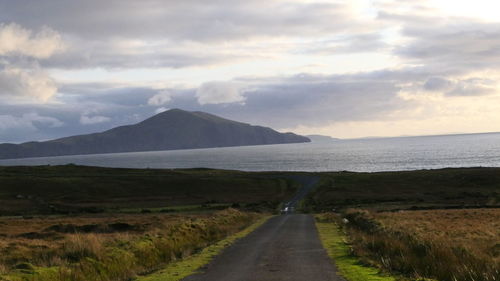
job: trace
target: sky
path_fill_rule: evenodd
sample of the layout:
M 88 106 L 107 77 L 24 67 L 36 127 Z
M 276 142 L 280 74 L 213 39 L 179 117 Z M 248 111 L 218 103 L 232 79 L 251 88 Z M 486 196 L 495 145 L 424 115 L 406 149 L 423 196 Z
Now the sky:
M 456 1 L 444 0 L 248 0 L 244 1 L 224 0 L 107 0 L 0 0 L 0 143 L 52 139 L 72 135 L 102 131 L 118 126 L 136 123 L 171 108 L 208 112 L 234 120 L 302 134 L 321 134 L 341 138 L 488 132 L 500 131 L 500 2 L 493 0 Z

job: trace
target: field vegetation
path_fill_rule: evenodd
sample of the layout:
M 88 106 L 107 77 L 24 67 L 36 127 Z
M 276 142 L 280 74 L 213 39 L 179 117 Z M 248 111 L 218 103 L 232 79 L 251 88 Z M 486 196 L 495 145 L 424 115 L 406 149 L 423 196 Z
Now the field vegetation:
M 243 229 L 264 215 L 255 213 L 243 212 L 233 209 L 199 214 L 121 214 L 117 216 L 101 215 L 70 217 L 14 218 L 0 218 L 0 280 L 18 281 L 61 281 L 65 280 L 80 281 L 96 280 L 94 281 L 129 280 L 136 276 L 149 273 L 162 268 L 167 264 L 186 257 L 222 239 Z
M 394 172 L 362 173 L 343 172 L 329 173 L 322 173 L 322 179 L 319 185 L 302 203 L 302 209 L 311 212 L 328 212 L 330 221 L 335 221 L 348 238 L 351 253 L 365 265 L 372 266 L 401 277 L 416 280 L 423 278 L 442 281 L 500 281 L 500 168 L 451 168 L 449 169 Z
M 347 238 L 342 228 L 338 223 L 338 216 L 334 216 L 322 214 L 316 216 L 316 225 L 321 241 L 329 256 L 334 262 L 339 273 L 348 281 L 394 281 L 397 279 L 387 274 L 384 275 L 375 267 L 360 263 L 360 259 L 354 255 L 353 255 Z
M 429 278 L 442 281 L 493 281 L 500 280 L 500 209 L 470 209 L 385 212 L 372 212 L 365 210 L 351 209 L 346 211 L 341 215 L 330 214 L 330 220 L 343 227 L 348 236 L 352 254 L 358 257 L 365 264 L 377 267 L 386 271 L 408 277 L 412 279 Z
M 203 169 L 173 170 L 103 168 L 66 165 L 67 166 L 0 167 L 0 280 L 19 281 L 88 281 L 126 280 L 172 266 L 211 245 L 237 232 L 266 215 L 261 213 L 278 211 L 281 203 L 291 199 L 301 185 L 296 180 L 304 175 L 321 177 L 318 186 L 302 201 L 300 210 L 308 212 L 327 212 L 317 224 L 325 246 L 349 280 L 395 280 L 390 276 L 378 274 L 378 270 L 393 274 L 396 279 L 454 281 L 499 281 L 500 231 L 500 168 L 473 168 L 371 173 L 332 172 L 328 173 L 245 172 Z M 163 280 L 164 276 L 154 275 L 151 280 Z M 194 263 L 205 262 L 205 254 Z
M 343 172 L 327 173 L 321 173 L 322 179 L 318 187 L 303 201 L 303 209 L 312 212 L 337 211 L 353 207 L 380 211 L 384 210 L 391 211 L 405 209 L 421 210 L 426 209 L 488 208 L 495 207 L 500 207 L 500 168 L 449 168 L 451 169 L 366 173 Z
M 168 211 L 175 211 L 179 206 L 208 204 L 212 206 L 216 204 L 242 206 L 252 210 L 266 209 L 272 210 L 295 193 L 299 185 L 288 177 L 288 173 L 248 173 L 244 172 L 204 169 L 174 170 L 146 169 L 126 169 L 91 167 L 71 165 L 59 166 L 13 167 L 0 167 L 0 215 L 64 214 L 117 212 L 134 209 L 152 209 Z

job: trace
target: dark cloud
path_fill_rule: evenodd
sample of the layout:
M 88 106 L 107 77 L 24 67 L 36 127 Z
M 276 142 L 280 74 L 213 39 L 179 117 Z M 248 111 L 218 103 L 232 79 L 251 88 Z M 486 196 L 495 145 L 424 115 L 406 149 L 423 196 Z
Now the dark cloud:
M 205 66 L 223 63 L 239 61 L 245 57 L 236 53 L 222 53 L 216 50 L 205 52 L 198 51 L 198 49 L 203 49 L 203 45 L 184 44 L 180 42 L 173 47 L 168 43 L 162 43 L 158 45 L 151 46 L 147 45 L 141 46 L 125 46 L 127 42 L 114 42 L 111 40 L 104 40 L 97 42 L 93 42 L 78 40 L 69 44 L 70 48 L 66 51 L 40 61 L 42 66 L 50 68 L 76 69 L 85 68 L 127 69 L 140 68 L 160 68 L 164 67 L 175 68 L 180 68 L 194 66 Z
M 430 77 L 425 83 L 423 88 L 427 91 L 444 91 L 448 90 L 453 86 L 453 82 L 447 79 L 439 77 Z
M 255 0 L 241 1 L 221 0 L 209 1 L 199 0 L 177 1 L 151 0 L 110 0 L 106 1 L 96 0 L 76 1 L 54 0 L 28 0 L 23 2 L 15 1 L 0 1 L 0 22 L 17 22 L 32 28 L 47 25 L 67 34 L 77 34 L 87 39 L 106 38 L 112 37 L 153 39 L 168 38 L 175 40 L 206 41 L 236 39 L 244 39 L 255 36 L 296 36 L 311 36 L 335 30 L 352 29 L 357 23 L 349 14 L 348 6 L 335 3 L 303 3 L 291 1 Z
M 487 69 L 496 69 L 500 62 L 500 24 L 496 23 L 477 21 L 469 19 L 459 18 L 450 18 L 418 17 L 414 18 L 408 17 L 402 23 L 402 35 L 411 39 L 407 44 L 394 47 L 394 54 L 415 64 L 422 64 L 430 68 L 439 69 L 447 71 L 451 74 L 467 74 L 474 71 L 479 71 Z
M 451 80 L 439 77 L 432 77 L 427 80 L 423 86 L 423 90 L 434 92 L 439 92 L 444 94 L 447 96 L 478 96 L 494 94 L 496 93 L 495 82 L 489 79 L 473 78 L 461 80 Z
M 23 2 L 15 1 L 0 1 L 0 22 L 14 22 L 35 31 L 46 25 L 56 30 L 68 45 L 66 51 L 41 60 L 43 67 L 66 68 L 147 68 L 164 67 L 177 68 L 218 64 L 258 57 L 258 53 L 240 52 L 246 42 L 251 39 L 267 40 L 277 38 L 314 38 L 318 36 L 364 32 L 371 27 L 354 16 L 348 2 L 301 3 L 296 1 L 266 0 L 233 1 L 229 0 L 206 1 L 202 0 L 175 1 L 153 0 L 111 0 L 107 1 L 95 0 L 75 1 L 53 0 L 28 0 Z M 365 34 L 351 40 L 372 41 Z M 243 44 L 237 49 L 228 48 L 227 43 Z M 350 46 L 340 47 L 346 51 Z

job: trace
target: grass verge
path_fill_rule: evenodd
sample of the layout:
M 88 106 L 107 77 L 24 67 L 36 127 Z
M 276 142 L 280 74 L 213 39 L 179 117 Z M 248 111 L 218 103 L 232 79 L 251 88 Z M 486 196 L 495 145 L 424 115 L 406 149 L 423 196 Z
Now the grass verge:
M 336 266 L 340 274 L 349 281 L 396 281 L 396 278 L 389 276 L 384 276 L 375 268 L 362 265 L 358 259 L 351 254 L 350 247 L 347 242 L 345 235 L 335 222 L 325 222 L 319 214 L 316 218 L 316 226 L 318 230 L 321 241 L 330 258 L 335 261 Z
M 237 240 L 244 237 L 256 229 L 268 220 L 270 216 L 259 219 L 257 222 L 243 230 L 229 237 L 203 249 L 200 253 L 191 256 L 187 258 L 170 264 L 165 268 L 153 274 L 135 279 L 135 281 L 177 281 L 195 273 L 201 268 L 206 265 L 217 255 L 224 249 L 232 244 Z
M 15 234 L 19 223 L 26 225 L 25 221 L 0 220 L 0 243 L 0 280 L 11 281 L 128 281 L 137 276 L 149 274 L 197 253 L 202 249 L 244 229 L 262 217 L 262 214 L 243 212 L 233 209 L 228 209 L 210 214 L 173 215 L 159 214 L 139 215 L 134 219 L 132 215 L 122 216 L 129 223 L 113 223 L 107 218 L 71 218 L 72 224 L 52 224 L 58 219 L 50 220 L 44 224 L 44 220 L 32 219 L 33 222 L 52 226 L 41 231 L 25 233 L 20 236 Z M 122 231 L 111 231 L 111 226 L 127 227 Z M 3 234 L 4 228 L 10 228 L 11 233 Z M 81 225 L 77 222 L 95 223 Z M 145 222 L 137 224 L 141 219 Z

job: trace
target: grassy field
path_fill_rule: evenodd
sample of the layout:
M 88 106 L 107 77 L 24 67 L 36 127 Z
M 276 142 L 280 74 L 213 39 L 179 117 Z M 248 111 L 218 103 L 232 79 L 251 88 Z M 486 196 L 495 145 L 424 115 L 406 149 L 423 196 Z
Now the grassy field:
M 243 229 L 264 215 L 255 213 L 241 212 L 234 209 L 229 209 L 213 213 L 172 215 L 168 214 L 124 214 L 117 216 L 100 215 L 56 218 L 50 217 L 28 219 L 8 218 L 0 218 L 0 280 L 19 281 L 50 281 L 127 280 L 138 275 L 146 274 L 165 267 L 165 265 L 188 256 L 222 239 Z
M 361 264 L 374 267 L 404 279 L 415 280 L 422 278 L 443 281 L 500 281 L 500 168 L 459 168 L 451 169 L 370 173 L 354 173 L 348 172 L 322 173 L 322 179 L 319 186 L 302 202 L 302 209 L 309 212 L 329 212 L 336 224 L 319 225 L 320 233 L 326 231 L 331 243 L 337 242 L 337 250 L 341 251 L 344 246 L 349 245 L 349 255 L 337 256 L 341 267 L 349 269 L 349 280 L 369 280 L 383 277 L 368 274 L 351 262 L 358 259 Z M 338 239 L 343 232 L 348 237 L 348 244 L 344 245 Z M 337 233 L 334 225 L 343 227 Z M 345 224 L 341 219 L 346 217 L 349 223 Z
M 440 210 L 385 212 L 370 212 L 366 210 L 352 209 L 341 215 L 348 220 L 343 222 L 337 215 L 337 225 L 342 225 L 348 235 L 352 253 L 361 259 L 363 263 L 415 279 L 420 278 L 429 278 L 442 281 L 494 281 L 500 279 L 500 209 L 484 209 Z
M 0 280 L 28 281 L 96 280 L 100 281 L 123 280 L 166 268 L 251 224 L 263 216 L 254 211 L 276 211 L 281 203 L 291 198 L 300 186 L 291 176 L 303 173 L 260 172 L 256 173 L 203 169 L 178 170 L 118 169 L 68 165 L 29 167 L 0 167 Z M 432 278 L 441 281 L 498 281 L 500 248 L 500 168 L 464 168 L 452 169 L 372 173 L 331 172 L 313 174 L 321 177 L 319 185 L 301 203 L 301 210 L 308 212 L 329 212 L 330 218 L 317 225 L 326 247 L 350 280 L 394 280 L 390 277 L 380 275 L 369 266 L 393 273 L 400 279 Z M 350 221 L 346 225 L 342 221 L 342 215 Z
M 62 166 L 14 167 L 0 167 L 0 215 L 57 214 L 115 212 L 123 209 L 154 208 L 173 209 L 181 205 L 224 204 L 247 205 L 250 209 L 267 208 L 275 208 L 278 204 L 292 196 L 299 185 L 286 177 L 287 173 L 248 173 L 244 172 L 202 169 L 178 170 L 133 169 L 103 168 L 68 165 Z
M 0 280 L 60 281 L 65 280 L 79 281 L 94 280 L 98 281 L 125 280 L 162 269 L 169 264 L 173 264 L 235 233 L 271 212 L 276 211 L 280 204 L 293 196 L 300 185 L 289 178 L 292 173 L 256 173 L 203 169 L 174 170 L 134 169 L 119 169 L 64 165 L 66 166 L 0 167 Z
M 322 173 L 322 179 L 318 188 L 308 196 L 303 205 L 304 210 L 318 212 L 337 210 L 354 207 L 378 210 L 425 209 L 496 207 L 500 207 L 500 168 L 457 168 L 455 169 L 425 170 L 415 171 L 366 173 L 338 172 L 334 173 Z

